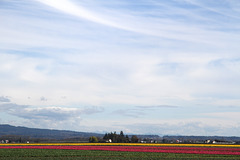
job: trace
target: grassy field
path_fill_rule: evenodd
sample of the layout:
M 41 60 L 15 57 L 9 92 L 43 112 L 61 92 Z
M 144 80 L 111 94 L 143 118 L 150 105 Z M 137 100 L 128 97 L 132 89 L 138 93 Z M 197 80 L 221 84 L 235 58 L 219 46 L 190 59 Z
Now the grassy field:
M 80 159 L 85 160 L 138 160 L 142 159 L 147 160 L 172 159 L 181 160 L 199 159 L 214 160 L 220 159 L 225 160 L 230 160 L 228 159 L 236 160 L 240 159 L 240 155 L 218 155 L 196 154 L 187 154 L 165 153 L 154 153 L 134 152 L 130 152 L 108 151 L 101 151 L 79 150 L 69 150 L 47 149 L 0 149 L 0 159 L 3 160 L 66 160 Z

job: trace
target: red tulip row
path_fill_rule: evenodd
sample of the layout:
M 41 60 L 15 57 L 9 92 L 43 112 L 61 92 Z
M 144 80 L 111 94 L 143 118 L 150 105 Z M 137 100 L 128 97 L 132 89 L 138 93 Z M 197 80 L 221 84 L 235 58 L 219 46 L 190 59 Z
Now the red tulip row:
M 240 148 L 228 148 L 208 147 L 158 147 L 140 146 L 0 146 L 0 150 L 2 148 L 12 148 L 31 149 L 59 149 L 78 150 L 95 150 L 114 151 L 118 151 L 137 152 L 152 152 L 171 153 L 179 153 L 198 154 L 212 154 L 231 155 L 240 155 Z

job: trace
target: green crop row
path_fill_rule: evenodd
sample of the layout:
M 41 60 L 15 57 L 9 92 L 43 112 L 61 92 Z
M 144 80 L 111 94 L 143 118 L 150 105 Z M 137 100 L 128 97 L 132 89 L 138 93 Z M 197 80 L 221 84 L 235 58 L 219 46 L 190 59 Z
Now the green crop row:
M 77 159 L 88 160 L 138 160 L 142 159 L 147 160 L 171 159 L 172 160 L 177 159 L 175 160 L 204 159 L 216 160 L 219 159 L 225 160 L 234 159 L 240 159 L 240 156 L 228 155 L 218 155 L 196 154 L 186 154 L 164 153 L 154 153 L 134 152 L 130 152 L 108 151 L 101 151 L 79 150 L 64 150 L 44 149 L 0 149 L 0 159 L 3 160 L 73 160 Z

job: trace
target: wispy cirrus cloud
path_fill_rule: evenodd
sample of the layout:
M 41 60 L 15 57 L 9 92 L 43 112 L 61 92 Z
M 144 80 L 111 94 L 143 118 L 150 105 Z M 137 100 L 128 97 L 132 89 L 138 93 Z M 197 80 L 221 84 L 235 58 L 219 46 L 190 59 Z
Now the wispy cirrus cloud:
M 47 5 L 55 8 L 59 10 L 75 16 L 89 20 L 94 22 L 99 23 L 106 25 L 112 26 L 113 27 L 126 29 L 128 29 L 124 27 L 113 22 L 106 20 L 103 18 L 99 17 L 99 15 L 93 13 L 81 6 L 75 4 L 68 0 L 49 1 L 47 1 L 49 0 L 40 0 L 39 2 L 43 3 Z
M 194 5 L 215 13 L 218 14 L 228 17 L 233 18 L 240 19 L 237 15 L 239 12 L 239 10 L 234 10 L 232 9 L 236 7 L 236 5 L 239 6 L 239 3 L 235 1 L 233 1 L 221 0 L 222 3 L 221 3 L 214 1 L 204 1 L 188 0 L 184 0 L 187 2 Z M 226 9 L 226 5 L 229 8 L 231 9 Z
M 208 30 L 203 27 L 197 27 L 197 25 L 189 25 L 187 26 L 183 23 L 175 18 L 176 15 L 182 14 L 184 20 L 186 18 L 194 19 L 185 11 L 187 9 L 183 10 L 172 3 L 162 3 L 160 6 L 166 11 L 163 15 L 169 16 L 173 16 L 172 20 L 161 15 L 158 15 L 159 10 L 153 10 L 156 8 L 152 7 L 153 11 L 151 11 L 155 18 L 149 17 L 148 13 L 142 14 L 141 13 L 141 17 L 129 10 L 125 11 L 128 13 L 123 14 L 122 10 L 117 10 L 119 12 L 114 12 L 110 9 L 106 11 L 106 7 L 102 6 L 102 11 L 94 12 L 93 8 L 88 9 L 88 8 L 82 6 L 78 3 L 74 3 L 74 1 L 65 0 L 57 1 L 38 1 L 40 2 L 64 12 L 93 22 L 98 23 L 112 27 L 129 31 L 145 34 L 153 36 L 158 36 L 164 38 L 172 38 L 172 39 L 204 43 L 213 43 L 212 39 L 220 39 L 224 36 L 225 38 L 229 36 L 223 32 L 212 31 Z M 178 11 L 178 14 L 175 15 L 173 11 L 166 14 L 171 7 L 175 7 L 174 11 Z M 178 1 L 174 3 L 179 3 Z M 109 10 L 111 10 L 109 14 Z M 117 13 L 121 12 L 121 14 Z M 137 12 L 138 14 L 141 12 Z M 172 27 L 177 26 L 179 27 Z M 92 6 L 97 7 L 93 5 Z

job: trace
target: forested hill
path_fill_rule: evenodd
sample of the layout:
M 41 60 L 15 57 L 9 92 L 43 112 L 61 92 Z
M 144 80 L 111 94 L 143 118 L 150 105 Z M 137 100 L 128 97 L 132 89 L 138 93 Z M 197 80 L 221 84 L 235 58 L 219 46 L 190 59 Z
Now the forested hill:
M 15 135 L 28 136 L 32 138 L 36 138 L 57 139 L 65 139 L 79 137 L 83 138 L 87 138 L 91 136 L 103 137 L 103 134 L 93 133 L 83 132 L 79 132 L 63 130 L 57 130 L 45 129 L 41 129 L 22 127 L 17 127 L 9 125 L 0 125 L 0 136 L 9 135 Z

